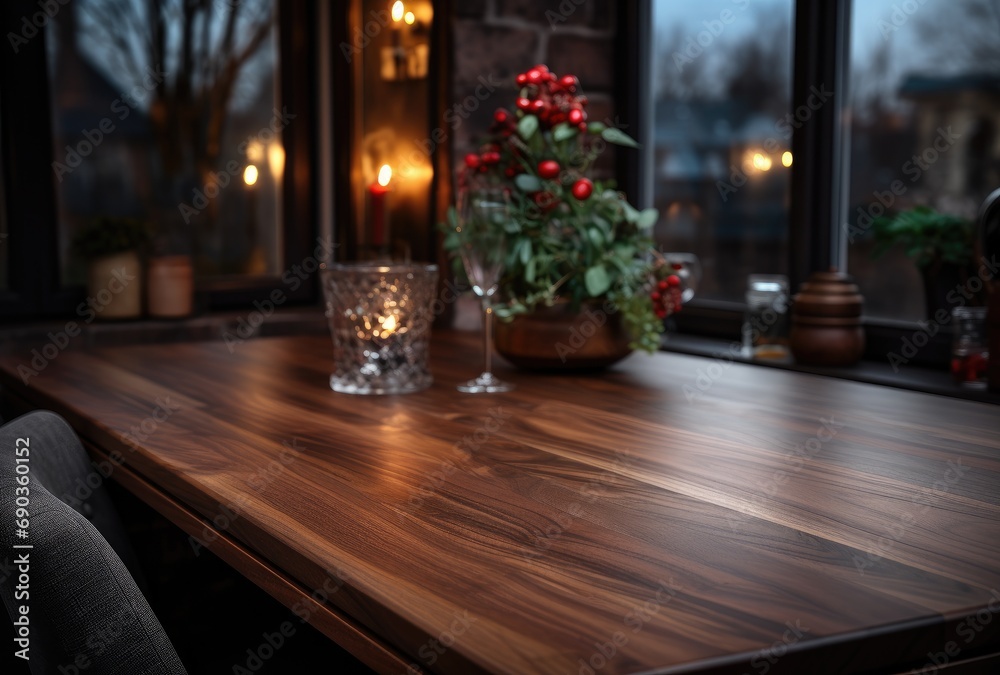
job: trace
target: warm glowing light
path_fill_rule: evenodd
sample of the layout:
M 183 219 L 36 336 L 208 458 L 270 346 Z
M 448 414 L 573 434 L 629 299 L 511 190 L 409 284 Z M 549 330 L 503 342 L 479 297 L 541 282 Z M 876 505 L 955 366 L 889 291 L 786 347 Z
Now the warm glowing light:
M 378 173 L 377 181 L 380 186 L 384 187 L 388 186 L 391 179 L 392 173 L 391 167 L 387 164 L 382 165 Z
M 411 25 L 415 23 L 415 14 L 411 11 L 407 11 L 404 16 L 404 20 L 406 24 Z
M 264 154 L 263 146 L 258 140 L 253 140 L 246 146 L 246 153 L 247 159 L 251 162 L 258 162 L 262 161 Z
M 758 152 L 754 154 L 752 161 L 754 168 L 755 168 L 761 171 L 768 171 L 772 165 L 772 161 L 768 156 Z
M 383 322 L 381 327 L 383 336 L 391 334 L 397 328 L 397 323 L 395 315 L 389 315 Z
M 397 0 L 392 6 L 391 13 L 391 17 L 394 22 L 399 22 L 403 18 L 404 14 L 404 4 L 401 0 Z
M 783 166 L 787 168 L 792 166 L 793 160 L 793 154 L 789 151 L 785 151 L 782 155 L 781 161 Z
M 285 162 L 285 153 L 280 143 L 272 143 L 268 148 L 268 165 L 272 176 L 277 180 L 281 179 Z
M 250 186 L 254 185 L 257 181 L 258 177 L 258 170 L 256 166 L 252 164 L 247 165 L 244 171 L 243 178 L 246 185 Z

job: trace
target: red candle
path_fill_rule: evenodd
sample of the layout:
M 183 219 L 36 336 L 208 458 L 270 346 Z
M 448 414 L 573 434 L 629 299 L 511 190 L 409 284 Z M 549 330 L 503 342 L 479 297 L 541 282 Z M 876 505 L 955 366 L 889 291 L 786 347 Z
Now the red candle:
M 388 235 L 387 218 L 387 201 L 390 190 L 389 185 L 391 177 L 391 169 L 389 165 L 383 165 L 379 171 L 377 181 L 369 186 L 372 241 L 374 246 L 385 246 Z

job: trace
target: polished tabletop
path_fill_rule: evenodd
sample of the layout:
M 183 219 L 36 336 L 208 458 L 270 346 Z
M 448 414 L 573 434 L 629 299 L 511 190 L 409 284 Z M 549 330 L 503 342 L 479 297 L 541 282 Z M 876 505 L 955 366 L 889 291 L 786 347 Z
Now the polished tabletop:
M 65 415 L 94 449 L 121 454 L 124 468 L 201 519 L 213 537 L 232 541 L 303 592 L 326 587 L 325 603 L 417 671 L 518 673 L 834 673 L 919 668 L 933 651 L 957 643 L 955 660 L 1000 649 L 1000 621 L 983 623 L 967 644 L 959 637 L 969 618 L 1000 612 L 1000 412 L 998 406 L 675 353 L 636 354 L 605 372 L 583 375 L 535 374 L 498 368 L 518 389 L 499 395 L 460 395 L 454 386 L 478 372 L 480 342 L 476 334 L 440 331 L 433 337 L 431 389 L 405 396 L 357 397 L 330 391 L 331 341 L 321 336 L 67 350 L 25 383 L 17 369 L 29 354 L 4 357 L 0 377 L 7 392 Z

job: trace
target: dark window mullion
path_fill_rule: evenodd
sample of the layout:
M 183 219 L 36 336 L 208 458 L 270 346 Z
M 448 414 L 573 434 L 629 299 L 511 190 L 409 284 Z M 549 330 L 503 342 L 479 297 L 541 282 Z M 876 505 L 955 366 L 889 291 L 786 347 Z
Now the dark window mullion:
M 845 131 L 841 129 L 841 111 L 847 92 L 843 74 L 849 36 L 849 0 L 797 0 L 795 15 L 792 109 L 790 114 L 794 115 L 792 146 L 793 157 L 790 217 L 789 275 L 792 289 L 796 289 L 814 271 L 826 269 L 839 261 L 833 240 L 840 238 L 839 218 L 841 142 Z

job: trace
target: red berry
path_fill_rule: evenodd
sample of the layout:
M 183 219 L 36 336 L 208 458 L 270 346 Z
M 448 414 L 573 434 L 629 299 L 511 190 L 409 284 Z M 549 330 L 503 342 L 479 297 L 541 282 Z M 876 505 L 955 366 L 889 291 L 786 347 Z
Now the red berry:
M 587 131 L 587 126 L 586 122 L 580 122 L 578 126 L 579 131 L 582 133 L 586 133 Z
M 501 108 L 495 111 L 494 116 L 495 123 L 502 124 L 508 121 L 509 117 L 509 113 L 505 110 Z
M 499 152 L 493 151 L 490 151 L 483 153 L 482 158 L 483 163 L 489 165 L 493 165 L 498 163 L 501 158 Z
M 545 211 L 549 211 L 554 208 L 558 203 L 558 201 L 554 195 L 547 191 L 539 192 L 534 193 L 533 198 L 535 204 Z
M 652 291 L 650 294 L 650 298 L 655 302 L 659 301 L 660 300 L 662 296 L 661 295 L 658 291 Z
M 519 97 L 516 102 L 517 107 L 522 110 L 526 110 L 531 107 L 532 101 L 524 97 Z
M 572 75 L 564 75 L 559 81 L 560 85 L 564 88 L 570 91 L 574 91 L 578 83 L 576 76 Z
M 656 316 L 661 319 L 662 319 L 666 318 L 667 314 L 666 310 L 662 308 L 657 308 L 655 311 Z
M 531 102 L 530 111 L 536 114 L 543 112 L 547 108 L 547 104 L 541 99 L 538 99 Z
M 588 178 L 581 178 L 574 183 L 571 189 L 573 196 L 578 200 L 582 201 L 588 199 L 591 195 L 593 191 L 593 184 Z
M 536 68 L 533 68 L 527 71 L 526 75 L 528 83 L 537 85 L 543 81 L 544 77 L 542 72 Z
M 507 167 L 505 170 L 505 174 L 507 178 L 514 178 L 517 174 L 517 169 L 514 167 Z
M 669 275 L 666 280 L 668 286 L 672 287 L 676 287 L 680 285 L 680 278 L 676 275 Z
M 537 70 L 542 73 L 548 73 L 549 69 L 547 65 L 543 63 L 541 63 L 534 66 L 534 69 Z
M 584 107 L 588 105 L 589 101 L 586 96 L 580 96 L 576 97 L 576 102 L 579 106 Z
M 467 167 L 471 169 L 475 169 L 479 167 L 481 163 L 481 159 L 479 155 L 474 153 L 470 153 L 465 156 L 464 160 Z
M 578 125 L 585 121 L 586 117 L 585 113 L 581 109 L 576 108 L 569 110 L 568 116 L 568 120 L 570 124 L 574 125 Z
M 519 86 L 524 86 L 527 82 L 527 76 L 524 72 L 516 76 L 516 84 Z
M 666 291 L 668 288 L 668 284 L 666 280 L 662 280 L 658 282 L 658 287 L 660 291 Z
M 555 160 L 544 160 L 538 164 L 538 173 L 541 178 L 548 180 L 557 178 L 561 169 L 560 165 Z

